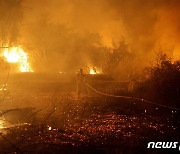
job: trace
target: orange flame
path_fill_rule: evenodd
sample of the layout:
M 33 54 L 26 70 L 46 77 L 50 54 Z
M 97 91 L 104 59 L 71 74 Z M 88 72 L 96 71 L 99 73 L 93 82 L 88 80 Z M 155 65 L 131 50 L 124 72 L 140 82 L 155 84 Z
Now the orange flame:
M 101 71 L 95 67 L 90 67 L 89 75 L 90 74 L 95 75 L 96 74 L 100 74 Z
M 4 49 L 3 54 L 3 55 L 6 59 L 7 62 L 12 63 L 17 63 L 19 64 L 19 68 L 20 72 L 33 72 L 33 70 L 32 70 L 28 61 L 28 57 L 27 53 L 25 53 L 23 49 L 19 47 L 10 47 L 12 48 L 8 48 Z

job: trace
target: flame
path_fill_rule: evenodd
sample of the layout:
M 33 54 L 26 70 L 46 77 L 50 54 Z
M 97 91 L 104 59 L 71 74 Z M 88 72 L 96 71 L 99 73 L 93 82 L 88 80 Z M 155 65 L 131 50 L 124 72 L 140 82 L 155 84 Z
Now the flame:
M 10 47 L 12 48 L 8 48 L 4 49 L 3 54 L 4 57 L 6 58 L 7 62 L 12 63 L 17 63 L 19 64 L 19 68 L 20 72 L 33 72 L 33 71 L 30 66 L 28 61 L 28 57 L 27 53 L 25 53 L 23 49 L 19 47 Z
M 97 72 L 95 72 L 93 68 L 91 69 L 90 70 L 90 74 L 97 74 Z
M 100 74 L 100 71 L 95 67 L 91 67 L 89 73 L 90 74 L 95 75 L 96 74 Z
M 0 129 L 4 128 L 3 123 L 3 122 L 0 118 Z

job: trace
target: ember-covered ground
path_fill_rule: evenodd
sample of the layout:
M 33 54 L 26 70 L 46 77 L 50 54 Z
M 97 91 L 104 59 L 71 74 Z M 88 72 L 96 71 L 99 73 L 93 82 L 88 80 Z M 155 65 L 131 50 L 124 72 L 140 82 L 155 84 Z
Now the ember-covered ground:
M 14 86 L 7 86 L 7 93 L 1 100 L 0 134 L 0 153 L 11 153 L 15 152 L 20 153 L 121 153 L 164 152 L 168 152 L 168 150 L 157 150 L 147 149 L 147 143 L 151 141 L 179 141 L 180 137 L 179 129 L 180 125 L 179 112 L 174 110 L 159 107 L 146 104 L 142 102 L 131 100 L 116 98 L 111 98 L 99 95 L 89 90 L 85 90 L 79 100 L 77 99 L 75 91 L 76 87 L 76 82 L 63 82 L 53 83 L 49 82 L 45 84 L 43 83 L 24 85 L 19 82 L 19 87 L 16 91 Z M 127 88 L 124 83 L 106 83 L 103 87 L 103 82 L 91 83 L 91 84 L 101 91 L 112 93 L 113 92 L 122 91 Z M 8 92 L 8 88 L 12 90 Z M 25 91 L 22 96 L 23 89 Z M 174 150 L 176 153 L 177 149 Z

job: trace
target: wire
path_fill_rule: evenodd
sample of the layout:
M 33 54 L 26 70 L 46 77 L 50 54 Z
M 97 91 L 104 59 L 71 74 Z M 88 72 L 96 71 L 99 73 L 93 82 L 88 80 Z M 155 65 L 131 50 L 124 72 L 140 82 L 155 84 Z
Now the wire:
M 101 92 L 97 90 L 91 86 L 87 83 L 86 84 L 88 87 L 89 88 L 95 92 L 101 95 L 108 96 L 108 97 L 121 98 L 128 99 L 132 99 L 144 102 L 150 104 L 156 105 L 162 107 L 171 109 L 180 111 L 180 108 L 171 107 L 157 103 L 152 102 L 144 99 L 142 98 L 133 97 L 125 96 L 120 96 L 108 94 Z

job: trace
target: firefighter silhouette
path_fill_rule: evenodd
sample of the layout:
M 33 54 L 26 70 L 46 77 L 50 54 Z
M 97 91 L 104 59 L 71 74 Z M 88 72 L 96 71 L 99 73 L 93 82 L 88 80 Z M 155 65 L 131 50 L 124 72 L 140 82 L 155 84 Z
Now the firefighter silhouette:
M 85 85 L 85 81 L 83 69 L 81 67 L 77 75 L 77 98 L 79 99 L 81 95 L 83 90 L 84 90 Z

